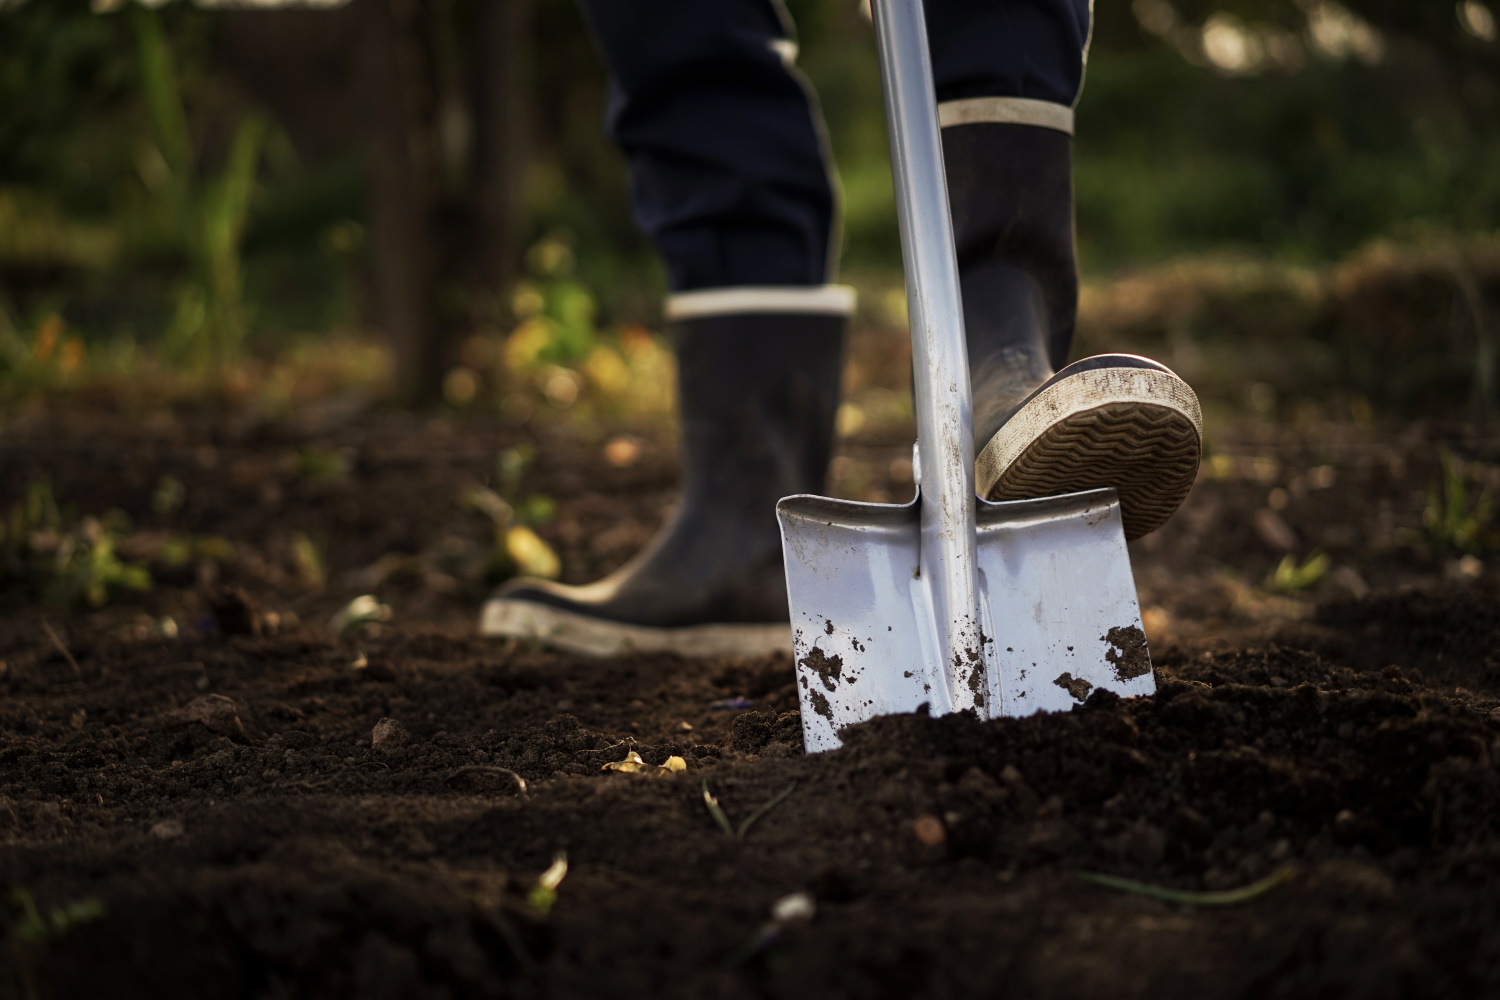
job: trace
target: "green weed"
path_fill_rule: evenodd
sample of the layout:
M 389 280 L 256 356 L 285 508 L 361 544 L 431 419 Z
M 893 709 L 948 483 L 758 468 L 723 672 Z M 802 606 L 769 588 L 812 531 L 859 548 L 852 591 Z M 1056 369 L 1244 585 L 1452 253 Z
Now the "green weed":
M 526 897 L 528 905 L 543 916 L 547 915 L 554 906 L 558 897 L 558 890 L 568 871 L 568 864 L 565 852 L 558 852 L 555 856 L 552 864 L 544 871 Z
M 58 939 L 79 927 L 101 919 L 105 912 L 103 905 L 98 899 L 82 899 L 51 908 L 44 914 L 37 905 L 33 894 L 27 889 L 16 887 L 10 891 L 10 898 L 20 909 L 19 919 L 14 924 L 10 943 L 16 973 L 25 996 L 35 998 L 38 994 L 31 970 L 30 953 L 45 948 L 47 944 Z
M 497 459 L 498 489 L 500 493 L 513 496 L 520 486 L 521 478 L 527 467 L 536 459 L 537 449 L 531 444 L 524 443 L 501 451 Z
M 315 482 L 330 482 L 339 480 L 347 476 L 351 470 L 351 465 L 347 457 L 340 451 L 311 447 L 298 450 L 295 467 L 298 477 Z
M 523 473 L 536 456 L 536 448 L 524 443 L 501 452 L 497 462 L 498 490 L 480 486 L 468 489 L 460 496 L 460 503 L 466 509 L 483 515 L 491 521 L 494 531 L 492 549 L 476 571 L 481 582 L 491 586 L 517 575 L 555 578 L 561 570 L 560 560 L 553 549 L 535 530 L 549 523 L 556 517 L 558 506 L 554 498 L 544 494 L 532 494 L 521 498 L 520 490 Z
M 163 542 L 160 552 L 153 557 L 153 561 L 170 570 L 181 570 L 195 563 L 207 561 L 225 564 L 234 562 L 237 554 L 233 544 L 222 536 L 201 536 L 184 534 L 170 536 Z
M 524 524 L 534 527 L 545 525 L 555 518 L 558 506 L 556 501 L 551 497 L 544 494 L 533 494 L 520 504 L 517 509 L 517 515 Z
M 1308 589 L 1318 582 L 1327 572 L 1331 563 L 1326 554 L 1315 552 L 1304 561 L 1299 562 L 1295 556 L 1289 554 L 1283 558 L 1272 573 L 1267 582 L 1268 589 L 1278 593 L 1291 594 Z
M 128 521 L 117 510 L 100 518 L 76 517 L 60 508 L 47 483 L 31 483 L 23 500 L 14 505 L 0 525 L 0 592 L 14 588 L 56 604 L 98 607 L 124 592 L 148 590 L 153 580 L 145 566 L 122 560 L 116 551 L 119 540 L 128 532 Z
M 293 533 L 290 540 L 290 554 L 293 567 L 297 579 L 303 586 L 314 590 L 323 588 L 327 581 L 326 560 L 319 546 L 306 533 L 299 531 Z
M 374 630 L 382 623 L 390 620 L 393 612 L 389 606 L 381 603 L 375 596 L 366 594 L 355 598 L 334 614 L 329 621 L 329 629 L 336 635 L 354 634 L 367 628 Z
M 468 497 L 465 503 L 478 509 L 484 509 L 499 525 L 503 520 L 507 526 L 512 519 L 531 527 L 541 527 L 555 518 L 558 504 L 550 495 L 534 494 L 521 498 L 521 483 L 524 472 L 536 458 L 537 449 L 528 443 L 502 450 L 497 460 L 498 488 L 493 494 L 502 499 L 509 513 L 502 517 L 496 516 L 499 507 L 491 501 L 487 503 L 476 501 L 475 494 Z
M 1429 487 L 1423 518 L 1429 541 L 1439 552 L 1459 552 L 1470 555 L 1481 555 L 1500 547 L 1500 534 L 1493 485 L 1493 470 L 1455 457 L 1445 449 L 1441 453 L 1441 478 Z
M 11 891 L 11 898 L 22 910 L 15 932 L 18 940 L 29 945 L 42 945 L 61 936 L 78 927 L 102 918 L 105 911 L 102 903 L 96 899 L 84 899 L 53 907 L 43 914 L 36 904 L 31 892 L 23 888 L 16 888 Z
M 707 810 L 722 830 L 734 840 L 743 841 L 754 824 L 787 798 L 796 790 L 796 782 L 794 782 L 750 813 L 737 827 L 732 824 L 719 801 L 711 792 L 705 779 L 701 785 L 701 794 Z
M 190 263 L 190 277 L 179 289 L 175 312 L 164 343 L 169 355 L 198 367 L 212 366 L 222 371 L 239 358 L 246 332 L 241 249 L 262 150 L 269 128 L 269 120 L 258 114 L 247 115 L 235 125 L 226 161 L 215 174 L 200 170 L 188 126 L 180 81 L 173 53 L 156 11 L 134 5 L 131 14 L 141 67 L 142 85 L 155 136 L 149 180 L 168 204 L 181 248 Z
M 186 495 L 185 488 L 181 481 L 171 474 L 162 476 L 153 492 L 151 502 L 152 509 L 160 515 L 169 516 L 176 513 L 183 505 Z

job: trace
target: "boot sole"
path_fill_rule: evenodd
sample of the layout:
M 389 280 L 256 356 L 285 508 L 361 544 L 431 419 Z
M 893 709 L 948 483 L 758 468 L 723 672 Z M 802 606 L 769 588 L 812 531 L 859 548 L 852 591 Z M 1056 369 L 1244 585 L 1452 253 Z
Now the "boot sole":
M 532 639 L 552 648 L 590 658 L 603 658 L 642 653 L 669 653 L 688 658 L 711 658 L 731 656 L 757 656 L 792 650 L 792 637 L 789 623 L 744 624 L 719 623 L 669 628 L 652 627 L 607 621 L 532 602 L 492 598 L 481 609 L 479 632 L 481 636 Z
M 976 490 L 991 501 L 1044 497 L 1103 487 L 1114 487 L 1119 497 L 1126 539 L 1136 539 L 1160 527 L 1181 505 L 1195 481 L 1201 455 L 1202 419 L 1198 398 L 1186 383 L 1170 373 L 1149 369 L 1105 368 L 1081 372 L 1051 385 L 1025 404 L 991 439 L 976 459 Z

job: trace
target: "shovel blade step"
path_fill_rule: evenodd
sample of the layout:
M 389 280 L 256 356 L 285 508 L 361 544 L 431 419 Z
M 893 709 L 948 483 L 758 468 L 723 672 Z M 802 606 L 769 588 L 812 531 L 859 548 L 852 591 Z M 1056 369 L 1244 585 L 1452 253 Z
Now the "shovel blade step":
M 1124 696 L 1153 693 L 1154 685 L 1117 502 L 1111 489 L 1058 497 L 993 504 L 977 500 L 977 559 L 985 620 L 983 713 L 990 717 L 1069 709 L 1100 687 Z M 805 743 L 809 753 L 839 747 L 838 729 L 879 715 L 910 712 L 926 703 L 935 715 L 951 711 L 955 666 L 938 662 L 937 625 L 949 612 L 935 607 L 920 574 L 920 497 L 906 505 L 870 504 L 799 495 L 779 503 Z

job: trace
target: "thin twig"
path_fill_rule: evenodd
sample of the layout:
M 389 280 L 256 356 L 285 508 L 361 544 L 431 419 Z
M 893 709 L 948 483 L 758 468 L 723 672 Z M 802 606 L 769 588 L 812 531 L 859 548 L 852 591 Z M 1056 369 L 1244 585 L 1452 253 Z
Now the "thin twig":
M 709 790 L 705 779 L 702 783 L 702 796 L 708 810 L 721 829 L 732 838 L 742 842 L 753 825 L 789 796 L 796 789 L 796 781 L 756 809 L 736 828 L 731 822 L 717 799 Z
M 56 650 L 61 653 L 71 667 L 75 679 L 80 679 L 83 675 L 78 663 L 67 647 L 45 617 L 41 617 L 41 624 Z
M 446 780 L 450 782 L 459 777 L 468 774 L 499 774 L 506 775 L 514 779 L 518 786 L 520 795 L 524 797 L 528 795 L 527 782 L 515 771 L 497 766 L 475 765 L 469 765 L 458 769 L 449 774 Z
M 609 751 L 628 744 L 641 745 L 634 737 L 628 737 L 616 743 L 603 748 L 577 751 L 579 753 L 600 753 Z
M 709 812 L 716 822 L 731 839 L 739 839 L 733 826 L 717 800 L 709 790 L 705 779 L 702 783 L 702 797 Z
M 769 800 L 749 815 L 740 825 L 737 831 L 737 839 L 743 841 L 752 825 L 792 794 L 796 787 L 796 781 Z
M 1171 902 L 1205 906 L 1229 906 L 1251 901 L 1269 892 L 1296 874 L 1295 865 L 1285 865 L 1266 877 L 1249 885 L 1232 890 L 1199 892 L 1174 889 L 1101 873 L 1079 872 L 1078 877 L 1086 881 L 1121 891 Z

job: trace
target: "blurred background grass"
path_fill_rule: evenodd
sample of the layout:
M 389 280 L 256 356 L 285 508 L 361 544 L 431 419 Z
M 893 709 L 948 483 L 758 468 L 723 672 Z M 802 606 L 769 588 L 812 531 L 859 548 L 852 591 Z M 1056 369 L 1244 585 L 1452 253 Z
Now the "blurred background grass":
M 322 0 L 297 6 L 103 0 L 0 0 L 0 399 L 6 407 L 94 392 L 145 404 L 173 393 L 206 391 L 278 411 L 336 394 L 499 411 L 506 420 L 657 421 L 671 411 L 658 316 L 663 273 L 630 219 L 624 164 L 602 134 L 606 76 L 572 0 Z M 1166 358 L 1198 382 L 1209 404 L 1267 414 L 1312 409 L 1487 421 L 1495 410 L 1500 309 L 1500 50 L 1493 8 L 1478 0 L 1137 0 L 1099 6 L 1076 147 L 1079 244 L 1086 279 L 1080 346 L 1136 349 Z M 844 277 L 862 288 L 861 334 L 880 346 L 852 367 L 846 431 L 904 421 L 900 258 L 872 38 L 854 0 L 788 0 L 801 34 L 801 65 L 822 96 L 845 197 Z

